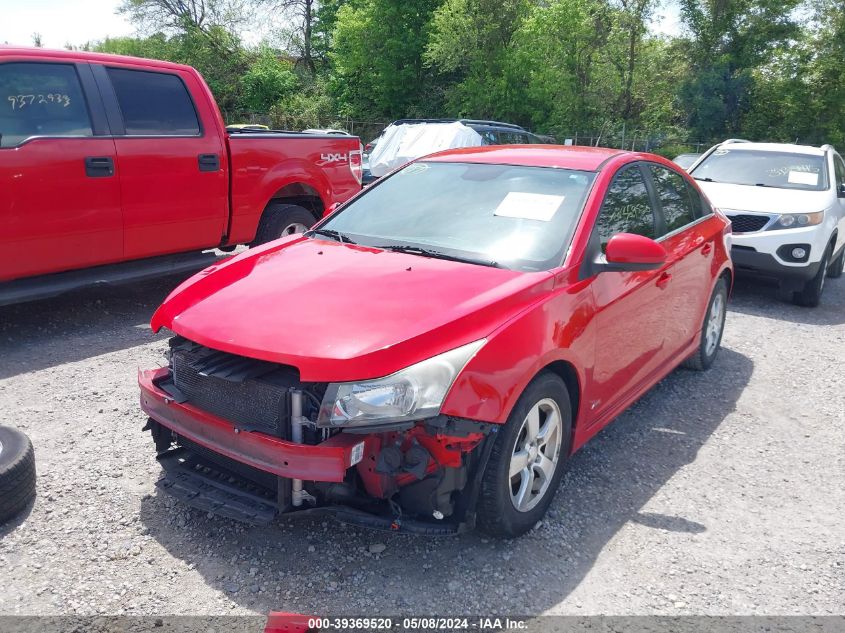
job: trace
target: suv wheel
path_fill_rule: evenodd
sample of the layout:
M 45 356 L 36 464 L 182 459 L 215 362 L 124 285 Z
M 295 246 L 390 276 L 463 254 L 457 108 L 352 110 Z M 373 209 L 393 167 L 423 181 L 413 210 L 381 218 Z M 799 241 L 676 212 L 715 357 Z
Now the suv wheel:
M 286 236 L 307 231 L 315 222 L 315 218 L 308 210 L 300 206 L 286 203 L 271 203 L 265 210 L 261 218 L 255 238 L 249 245 L 254 247 Z
M 841 277 L 845 268 L 845 246 L 843 246 L 842 250 L 837 258 L 831 262 L 826 275 L 831 278 L 837 278 Z
M 570 450 L 572 421 L 569 395 L 566 386 L 558 376 L 549 373 L 540 375 L 526 388 L 505 424 L 497 434 L 487 467 L 483 473 L 477 511 L 479 529 L 495 536 L 509 538 L 519 536 L 530 530 L 545 514 L 559 485 Z
M 825 251 L 816 274 L 813 278 L 807 281 L 803 289 L 794 293 L 793 298 L 793 302 L 798 305 L 806 307 L 815 307 L 819 305 L 824 288 L 825 280 L 830 263 L 831 253 L 833 246 L 831 243 Z

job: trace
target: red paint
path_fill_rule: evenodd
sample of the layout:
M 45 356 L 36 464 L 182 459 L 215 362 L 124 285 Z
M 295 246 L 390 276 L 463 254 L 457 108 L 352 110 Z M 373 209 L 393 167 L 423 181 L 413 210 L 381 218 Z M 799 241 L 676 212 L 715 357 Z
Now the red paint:
M 254 237 L 263 211 L 273 198 L 295 202 L 305 195 L 316 198 L 323 210 L 360 192 L 360 142 L 356 137 L 307 135 L 289 136 L 227 134 L 218 108 L 206 83 L 194 68 L 169 62 L 84 52 L 0 47 L 0 64 L 15 62 L 76 64 L 78 75 L 96 66 L 160 72 L 178 76 L 190 93 L 202 131 L 199 136 L 134 136 L 114 134 L 109 126 L 89 137 L 35 137 L 15 147 L 0 148 L 0 214 L 5 224 L 0 236 L 0 248 L 4 253 L 0 281 L 155 256 L 250 242 Z M 84 159 L 92 156 L 112 158 L 115 172 L 111 177 L 92 178 L 85 174 Z M 199 171 L 198 155 L 210 153 L 219 157 L 219 171 Z M 102 99 L 95 84 L 85 96 L 88 101 Z
M 652 239 L 640 235 L 624 233 L 613 235 L 608 242 L 606 252 L 606 258 L 608 262 L 622 264 L 661 264 L 666 261 L 667 253 L 663 246 Z
M 651 161 L 677 172 L 697 190 L 695 182 L 662 157 L 605 149 L 537 146 L 468 148 L 446 152 L 425 160 L 502 163 L 593 170 L 599 171 L 562 266 L 545 272 L 526 273 L 425 258 L 334 242 L 295 236 L 240 255 L 187 281 L 167 299 L 151 320 L 154 331 L 164 326 L 194 341 L 224 351 L 296 366 L 306 382 L 354 381 L 387 375 L 414 363 L 484 337 L 487 342 L 460 373 L 445 400 L 442 414 L 484 422 L 504 423 L 527 384 L 542 370 L 568 368 L 576 379 L 574 451 L 695 350 L 709 298 L 719 277 L 732 270 L 725 239 L 730 225 L 719 211 L 655 242 L 638 236 L 617 236 L 607 254 L 622 261 L 656 264 L 653 270 L 582 275 L 589 239 L 609 184 L 617 170 L 635 161 Z M 451 464 L 450 456 L 470 450 L 478 439 L 439 437 L 433 439 L 417 436 L 440 464 Z M 391 435 L 369 435 L 365 459 L 358 468 L 370 494 L 382 495 L 386 485 L 371 468 L 381 442 Z

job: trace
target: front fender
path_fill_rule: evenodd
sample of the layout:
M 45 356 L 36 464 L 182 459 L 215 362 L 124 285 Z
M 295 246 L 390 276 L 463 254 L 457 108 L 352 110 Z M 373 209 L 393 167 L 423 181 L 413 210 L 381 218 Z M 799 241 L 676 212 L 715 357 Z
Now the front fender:
M 592 296 L 588 287 L 579 291 L 571 289 L 554 293 L 543 301 L 532 306 L 488 337 L 487 343 L 468 363 L 456 380 L 445 400 L 442 412 L 447 415 L 500 424 L 504 424 L 523 391 L 532 379 L 553 363 L 563 361 L 574 367 L 580 390 L 585 383 L 585 374 L 592 366 L 594 339 Z

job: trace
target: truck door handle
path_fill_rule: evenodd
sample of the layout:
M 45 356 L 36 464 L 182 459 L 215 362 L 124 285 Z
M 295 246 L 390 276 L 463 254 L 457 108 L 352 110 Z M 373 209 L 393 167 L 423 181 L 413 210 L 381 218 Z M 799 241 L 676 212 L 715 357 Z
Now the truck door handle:
M 218 154 L 200 154 L 198 157 L 198 163 L 199 171 L 204 172 L 214 172 L 220 170 L 220 160 Z
M 86 176 L 94 178 L 105 177 L 110 177 L 114 175 L 114 162 L 112 157 L 85 157 L 84 160 Z
M 660 276 L 656 282 L 657 287 L 663 289 L 667 286 L 672 277 L 671 273 L 663 272 Z
M 702 247 L 701 252 L 705 256 L 710 254 L 712 250 L 712 244 L 708 242 Z

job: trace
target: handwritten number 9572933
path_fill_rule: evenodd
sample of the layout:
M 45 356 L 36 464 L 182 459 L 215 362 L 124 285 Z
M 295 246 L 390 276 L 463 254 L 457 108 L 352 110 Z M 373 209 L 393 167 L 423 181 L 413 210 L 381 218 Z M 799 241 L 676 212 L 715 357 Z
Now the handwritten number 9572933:
M 23 94 L 8 96 L 7 100 L 10 104 L 12 110 L 20 110 L 35 105 L 54 105 L 66 108 L 70 105 L 71 101 L 70 97 L 66 94 L 58 93 L 49 93 L 47 94 Z

